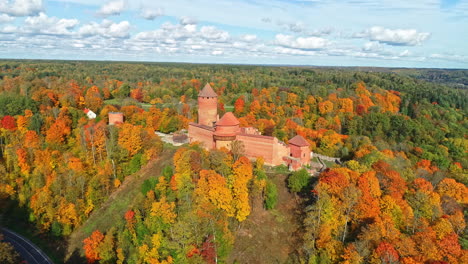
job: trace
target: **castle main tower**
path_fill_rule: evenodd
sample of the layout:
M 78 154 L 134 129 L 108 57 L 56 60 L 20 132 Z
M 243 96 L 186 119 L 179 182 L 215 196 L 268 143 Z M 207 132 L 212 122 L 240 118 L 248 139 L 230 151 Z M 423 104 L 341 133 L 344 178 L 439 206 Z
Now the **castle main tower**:
M 212 88 L 208 82 L 200 92 L 198 96 L 198 124 L 204 125 L 208 126 L 213 127 L 215 122 L 218 120 L 217 105 L 217 95 Z

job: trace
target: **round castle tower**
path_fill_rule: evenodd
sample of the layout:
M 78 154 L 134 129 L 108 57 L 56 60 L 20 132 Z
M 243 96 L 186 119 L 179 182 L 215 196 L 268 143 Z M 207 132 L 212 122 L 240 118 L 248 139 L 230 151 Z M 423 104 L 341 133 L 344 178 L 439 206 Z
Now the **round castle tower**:
M 204 125 L 208 126 L 213 127 L 215 122 L 218 120 L 217 105 L 217 95 L 209 84 L 208 82 L 200 92 L 198 96 L 198 124 Z

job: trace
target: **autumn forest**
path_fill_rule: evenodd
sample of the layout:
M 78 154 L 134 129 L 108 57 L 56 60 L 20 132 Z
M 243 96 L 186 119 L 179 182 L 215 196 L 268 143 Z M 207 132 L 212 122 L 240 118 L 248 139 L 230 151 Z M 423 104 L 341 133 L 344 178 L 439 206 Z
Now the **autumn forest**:
M 141 63 L 1 60 L 0 65 L 0 224 L 26 236 L 46 251 L 56 263 L 403 263 L 468 263 L 468 115 L 467 71 L 366 68 L 281 67 L 160 63 Z M 218 113 L 233 112 L 243 126 L 255 127 L 264 135 L 273 136 L 284 142 L 296 135 L 302 135 L 310 145 L 311 151 L 325 156 L 339 158 L 339 163 L 312 159 L 312 164 L 323 164 L 291 172 L 286 166 L 268 167 L 261 158 L 250 160 L 242 155 L 242 151 L 206 150 L 196 143 L 175 146 L 164 142 L 155 132 L 172 133 L 187 130 L 189 122 L 197 122 L 197 95 L 207 82 L 218 95 Z M 263 249 L 242 240 L 242 236 L 261 227 L 253 225 L 263 217 L 275 219 L 255 240 L 264 245 L 274 244 L 263 236 L 270 230 L 293 230 L 285 237 L 276 236 L 273 240 L 289 242 L 273 254 L 261 254 Z M 109 112 L 123 112 L 123 124 L 108 125 Z M 86 116 L 84 109 L 91 109 L 97 116 L 92 120 Z M 240 245 L 258 251 L 240 254 Z

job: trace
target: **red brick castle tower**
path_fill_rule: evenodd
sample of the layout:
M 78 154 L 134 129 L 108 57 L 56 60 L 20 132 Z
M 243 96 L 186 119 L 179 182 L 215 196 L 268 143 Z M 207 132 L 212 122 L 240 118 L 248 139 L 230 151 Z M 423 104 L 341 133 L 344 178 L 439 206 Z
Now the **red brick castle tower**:
M 198 124 L 204 125 L 208 126 L 213 127 L 215 122 L 218 120 L 217 107 L 217 95 L 212 88 L 208 82 L 200 92 L 198 96 Z
M 302 136 L 298 135 L 289 140 L 288 145 L 288 146 L 290 150 L 290 159 L 289 164 L 292 169 L 295 170 L 299 169 L 302 165 L 309 164 L 310 158 L 310 145 Z

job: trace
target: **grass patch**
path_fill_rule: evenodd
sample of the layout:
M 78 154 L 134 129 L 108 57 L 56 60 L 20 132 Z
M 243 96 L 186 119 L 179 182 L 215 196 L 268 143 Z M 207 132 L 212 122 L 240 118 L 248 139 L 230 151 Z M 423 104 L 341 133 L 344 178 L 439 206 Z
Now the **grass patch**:
M 119 105 L 119 107 L 122 103 L 122 99 L 119 99 L 116 98 L 112 99 L 104 100 L 104 103 L 108 105 Z
M 285 217 L 281 212 L 276 209 L 272 209 L 271 211 L 270 209 L 270 213 L 274 216 L 274 218 L 278 223 L 282 223 L 285 222 Z
M 224 108 L 226 112 L 233 112 L 234 110 L 234 106 L 226 106 L 225 104 Z
M 113 99 L 104 100 L 104 103 L 108 105 L 112 105 L 123 106 L 124 99 L 115 98 Z M 152 104 L 148 103 L 138 103 L 138 106 L 147 111 L 148 110 L 153 106 Z
M 328 168 L 332 168 L 336 166 L 337 164 L 335 162 L 324 160 L 322 160 L 323 162 L 327 167 Z

